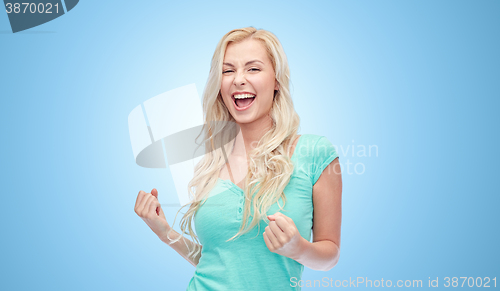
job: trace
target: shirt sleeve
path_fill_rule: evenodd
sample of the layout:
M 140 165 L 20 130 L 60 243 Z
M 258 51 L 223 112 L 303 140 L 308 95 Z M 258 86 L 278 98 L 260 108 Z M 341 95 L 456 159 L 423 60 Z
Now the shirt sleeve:
M 313 163 L 311 168 L 312 172 L 312 185 L 314 185 L 317 181 L 321 175 L 324 169 L 335 159 L 339 157 L 337 152 L 335 148 L 331 142 L 325 137 L 321 136 L 314 147 Z

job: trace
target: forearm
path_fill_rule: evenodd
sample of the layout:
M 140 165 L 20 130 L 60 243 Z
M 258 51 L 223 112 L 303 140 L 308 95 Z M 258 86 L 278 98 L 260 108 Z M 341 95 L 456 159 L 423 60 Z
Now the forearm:
M 161 240 L 165 243 L 171 247 L 191 264 L 196 267 L 196 266 L 199 262 L 199 260 L 201 256 L 201 251 L 196 256 L 194 259 L 188 257 L 189 251 L 188 247 L 186 245 L 187 243 L 192 250 L 195 246 L 202 247 L 198 244 L 196 244 L 192 241 L 183 236 L 180 240 L 176 242 L 171 244 L 165 233 L 164 237 L 160 237 Z M 181 234 L 177 233 L 173 228 L 169 235 L 171 240 L 175 240 L 179 238 Z
M 312 243 L 303 238 L 297 257 L 293 259 L 311 269 L 316 270 L 327 271 L 333 268 L 337 263 L 339 259 L 340 253 L 340 249 L 334 242 L 327 240 L 315 242 Z

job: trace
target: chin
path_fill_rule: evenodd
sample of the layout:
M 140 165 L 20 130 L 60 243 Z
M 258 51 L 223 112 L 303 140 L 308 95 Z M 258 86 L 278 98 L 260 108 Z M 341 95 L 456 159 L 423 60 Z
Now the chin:
M 255 119 L 250 117 L 238 117 L 240 118 L 235 118 L 235 122 L 238 124 L 247 124 L 251 123 L 255 121 Z

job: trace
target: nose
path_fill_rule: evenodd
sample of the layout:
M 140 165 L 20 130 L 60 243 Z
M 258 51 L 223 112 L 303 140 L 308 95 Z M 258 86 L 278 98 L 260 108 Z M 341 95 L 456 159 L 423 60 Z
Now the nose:
M 240 71 L 235 73 L 235 77 L 233 82 L 235 86 L 243 85 L 247 82 L 246 81 L 244 73 Z

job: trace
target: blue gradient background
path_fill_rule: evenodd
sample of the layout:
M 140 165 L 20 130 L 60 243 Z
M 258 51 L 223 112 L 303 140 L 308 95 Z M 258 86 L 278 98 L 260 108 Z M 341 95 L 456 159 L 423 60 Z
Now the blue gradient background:
M 2 144 L 1 255 L 0 290 L 184 290 L 196 269 L 157 237 L 133 210 L 138 191 L 157 188 L 164 203 L 178 203 L 169 169 L 146 169 L 135 165 L 126 120 L 132 109 L 147 99 L 172 89 L 195 82 L 200 96 L 207 80 L 212 54 L 219 39 L 231 29 L 248 26 L 267 29 L 276 34 L 285 48 L 291 70 L 293 100 L 301 119 L 300 133 L 324 134 L 338 149 L 343 170 L 343 213 L 341 259 L 337 266 L 326 273 L 305 268 L 303 280 L 329 278 L 344 280 L 361 276 L 373 280 L 422 280 L 425 287 L 430 277 L 443 285 L 445 276 L 500 277 L 498 163 L 500 11 L 500 1 L 220 1 L 177 2 L 169 1 L 82 1 L 71 11 L 58 19 L 23 32 L 12 34 L 6 13 L 0 12 L 0 72 Z M 358 147 L 374 145 L 379 149 L 370 156 L 357 156 Z M 163 208 L 171 225 L 178 208 Z M 365 165 L 363 174 L 355 174 L 354 164 Z

